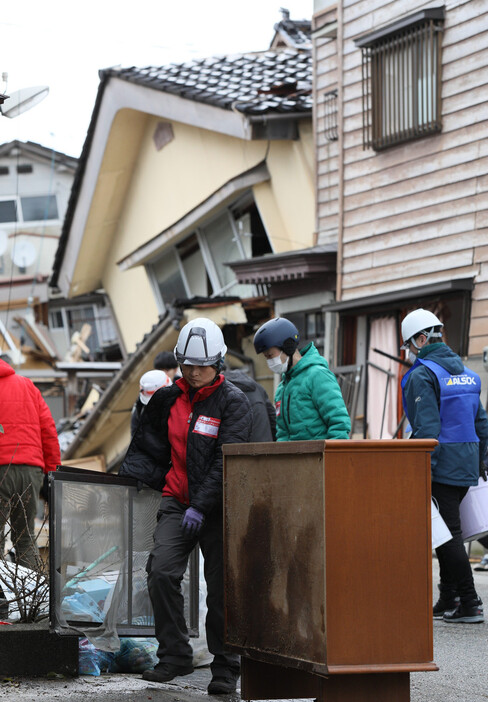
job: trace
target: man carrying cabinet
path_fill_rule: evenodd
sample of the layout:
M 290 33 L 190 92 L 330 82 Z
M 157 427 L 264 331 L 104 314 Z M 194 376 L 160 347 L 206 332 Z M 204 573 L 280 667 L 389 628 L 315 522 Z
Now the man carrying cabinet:
M 402 323 L 403 348 L 409 351 L 413 365 L 402 379 L 403 405 L 412 429 L 411 439 L 435 438 L 440 442 L 431 454 L 432 495 L 437 501 L 440 513 L 452 534 L 452 539 L 436 549 L 440 572 L 440 597 L 433 609 L 433 616 L 454 623 L 478 623 L 484 620 L 482 602 L 475 589 L 471 567 L 462 537 L 459 506 L 470 486 L 477 485 L 480 475 L 485 477 L 481 459 L 484 454 L 488 439 L 488 419 L 480 401 L 481 382 L 477 374 L 465 367 L 460 357 L 442 342 L 442 322 L 430 311 L 420 308 L 406 315 Z

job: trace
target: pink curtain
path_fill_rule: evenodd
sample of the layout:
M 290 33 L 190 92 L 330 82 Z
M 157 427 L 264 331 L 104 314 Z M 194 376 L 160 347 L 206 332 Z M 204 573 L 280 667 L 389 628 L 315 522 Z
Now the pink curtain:
M 400 364 L 372 350 L 376 348 L 394 356 L 400 356 L 398 345 L 396 329 L 396 320 L 392 317 L 382 317 L 371 322 L 370 331 L 370 344 L 368 356 L 368 385 L 367 418 L 368 430 L 367 437 L 371 439 L 391 439 L 397 427 L 397 381 Z

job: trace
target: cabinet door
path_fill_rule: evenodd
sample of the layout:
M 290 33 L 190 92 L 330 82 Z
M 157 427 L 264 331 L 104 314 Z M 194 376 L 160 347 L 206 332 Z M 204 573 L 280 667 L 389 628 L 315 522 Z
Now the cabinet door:
M 124 636 L 154 636 L 154 619 L 148 593 L 145 568 L 153 542 L 153 534 L 161 497 L 160 493 L 149 488 L 138 490 L 136 480 L 69 467 L 62 467 L 50 475 L 49 496 L 50 553 L 50 629 L 59 634 L 87 634 L 93 642 L 107 642 L 118 634 Z M 197 549 L 192 554 L 183 582 L 186 620 L 191 636 L 198 636 L 199 569 Z

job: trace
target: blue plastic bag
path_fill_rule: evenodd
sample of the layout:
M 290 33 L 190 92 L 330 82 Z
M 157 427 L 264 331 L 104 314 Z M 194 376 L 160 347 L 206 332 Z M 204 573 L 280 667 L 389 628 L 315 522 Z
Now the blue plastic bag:
M 113 654 L 113 659 L 110 666 L 110 672 L 123 673 L 142 673 L 144 670 L 151 669 L 158 663 L 157 653 L 158 643 L 155 638 L 121 638 L 121 649 Z
M 114 652 L 108 652 L 96 649 L 94 645 L 89 642 L 87 638 L 80 638 L 79 643 L 79 675 L 89 675 L 98 676 L 103 672 L 108 672 L 113 662 Z

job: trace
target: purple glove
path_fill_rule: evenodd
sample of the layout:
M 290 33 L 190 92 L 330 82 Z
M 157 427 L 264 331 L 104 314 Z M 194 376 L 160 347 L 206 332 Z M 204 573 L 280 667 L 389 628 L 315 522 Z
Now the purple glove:
M 185 533 L 189 536 L 196 536 L 200 531 L 203 525 L 204 521 L 204 515 L 197 510 L 192 507 L 188 507 L 184 514 L 182 521 L 182 527 Z

